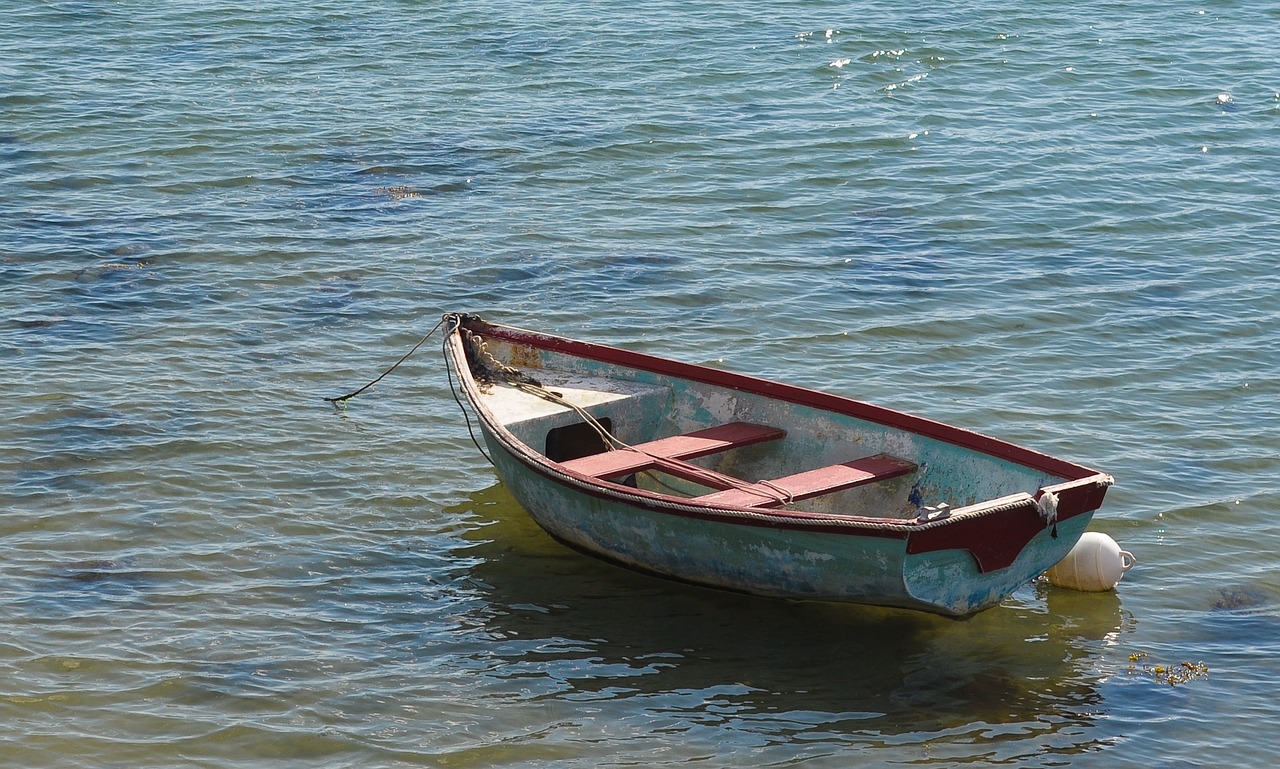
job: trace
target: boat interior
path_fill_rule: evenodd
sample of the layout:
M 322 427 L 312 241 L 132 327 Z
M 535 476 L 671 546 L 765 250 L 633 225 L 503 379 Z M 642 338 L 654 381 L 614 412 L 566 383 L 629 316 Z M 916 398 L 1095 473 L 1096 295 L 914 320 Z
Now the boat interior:
M 490 339 L 486 351 L 507 366 L 516 366 L 538 383 L 535 388 L 482 376 L 480 400 L 490 417 L 526 446 L 567 470 L 600 481 L 705 503 L 750 508 L 777 508 L 877 518 L 912 519 L 940 505 L 956 507 L 1019 492 L 1031 493 L 1046 484 L 1062 480 L 1011 462 L 881 424 L 760 394 Z

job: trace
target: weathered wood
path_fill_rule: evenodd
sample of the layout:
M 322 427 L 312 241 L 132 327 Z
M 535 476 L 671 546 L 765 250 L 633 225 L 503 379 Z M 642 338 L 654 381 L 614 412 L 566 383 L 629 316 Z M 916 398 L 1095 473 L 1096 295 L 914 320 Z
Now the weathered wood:
M 900 476 L 915 471 L 916 465 L 912 462 L 885 454 L 878 454 L 849 462 L 819 468 L 745 487 L 720 491 L 696 497 L 696 501 L 739 507 L 776 507 L 783 503 L 779 498 L 783 492 L 790 495 L 792 502 Z
M 693 432 L 635 445 L 633 449 L 618 449 L 567 461 L 561 464 L 564 468 L 600 479 L 609 479 L 653 468 L 659 464 L 655 457 L 672 460 L 685 460 L 709 455 L 736 448 L 782 438 L 787 432 L 778 428 L 744 422 L 734 422 Z

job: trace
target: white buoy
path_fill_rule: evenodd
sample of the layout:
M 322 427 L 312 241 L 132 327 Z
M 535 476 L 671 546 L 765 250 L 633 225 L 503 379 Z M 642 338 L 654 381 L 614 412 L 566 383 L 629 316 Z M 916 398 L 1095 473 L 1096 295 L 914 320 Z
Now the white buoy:
M 1133 554 L 1123 550 L 1110 536 L 1099 532 L 1085 532 L 1069 554 L 1047 572 L 1046 576 L 1052 584 L 1071 589 L 1090 592 L 1102 592 L 1114 589 L 1125 573 L 1137 563 Z

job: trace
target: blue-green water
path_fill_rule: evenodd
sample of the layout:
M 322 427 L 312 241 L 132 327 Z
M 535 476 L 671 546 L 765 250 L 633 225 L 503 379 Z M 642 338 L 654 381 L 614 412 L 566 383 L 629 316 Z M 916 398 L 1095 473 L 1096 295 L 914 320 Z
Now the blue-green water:
M 1280 10 L 1261 0 L 1172 3 L 670 2 L 23 2 L 0 0 L 0 540 L 0 765 L 34 767 L 1042 766 L 1136 767 L 1271 766 L 1277 753 L 1280 673 L 1280 381 L 1280 202 Z M 727 596 L 629 574 L 562 549 L 527 522 L 469 441 L 432 345 L 341 413 L 319 399 L 365 383 L 407 350 L 447 310 L 477 311 L 497 320 L 816 386 L 1004 437 L 1112 473 L 1118 481 L 1096 523 L 1140 559 L 1115 594 L 1084 595 L 1035 584 L 971 621 Z M 1209 670 L 1174 686 L 1155 667 Z

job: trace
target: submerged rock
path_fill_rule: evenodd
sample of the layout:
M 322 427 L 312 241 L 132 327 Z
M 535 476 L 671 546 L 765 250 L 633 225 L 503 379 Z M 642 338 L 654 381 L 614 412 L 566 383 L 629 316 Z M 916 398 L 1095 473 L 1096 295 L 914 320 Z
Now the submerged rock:
M 1263 611 L 1270 602 L 1269 596 L 1257 587 L 1245 585 L 1219 588 L 1216 597 L 1211 606 L 1214 611 L 1238 613 L 1257 613 Z

